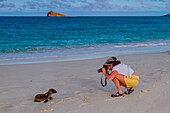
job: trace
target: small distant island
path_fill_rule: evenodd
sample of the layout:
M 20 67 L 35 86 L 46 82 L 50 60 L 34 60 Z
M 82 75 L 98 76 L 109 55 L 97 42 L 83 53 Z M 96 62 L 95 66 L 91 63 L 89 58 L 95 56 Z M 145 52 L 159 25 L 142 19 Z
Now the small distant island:
M 53 11 L 49 11 L 47 14 L 47 17 L 66 17 L 68 16 L 58 13 L 57 13 Z
M 168 15 L 162 15 L 165 16 L 170 16 L 170 14 L 166 14 Z

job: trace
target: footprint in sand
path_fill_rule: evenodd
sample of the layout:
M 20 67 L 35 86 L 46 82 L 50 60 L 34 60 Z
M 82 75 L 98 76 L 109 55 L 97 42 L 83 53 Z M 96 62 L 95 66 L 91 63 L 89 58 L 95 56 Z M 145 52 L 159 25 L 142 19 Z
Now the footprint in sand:
M 92 92 L 92 94 L 97 94 L 97 92 Z
M 165 82 L 168 84 L 170 83 L 170 81 L 167 81 L 169 82 Z
M 46 112 L 45 113 L 52 111 L 55 111 L 53 110 L 55 109 L 50 108 L 41 110 L 39 111 L 42 113 Z
M 90 103 L 89 102 L 89 101 L 88 97 L 84 96 L 85 97 L 81 100 L 84 102 Z
M 159 76 L 156 81 L 160 80 L 165 76 Z
M 0 103 L 0 105 L 5 105 L 10 104 L 6 102 L 4 103 Z
M 57 103 L 55 102 L 57 101 L 52 101 L 48 103 L 49 105 Z
M 106 102 L 114 100 L 116 100 L 116 98 L 108 98 L 110 99 L 105 99 Z
M 156 88 L 160 86 L 160 84 L 156 84 L 152 87 Z
M 84 102 L 84 103 L 79 106 L 80 107 L 82 107 L 88 105 L 90 102 L 89 98 L 85 96 L 83 96 L 85 97 L 80 99 Z
M 82 93 L 80 92 L 82 91 L 76 91 L 73 93 L 78 94 Z
M 141 90 L 142 93 L 145 93 L 151 90 L 147 89 L 144 89 L 146 90 Z
M 82 107 L 88 105 L 90 103 L 84 103 L 79 106 L 80 107 Z

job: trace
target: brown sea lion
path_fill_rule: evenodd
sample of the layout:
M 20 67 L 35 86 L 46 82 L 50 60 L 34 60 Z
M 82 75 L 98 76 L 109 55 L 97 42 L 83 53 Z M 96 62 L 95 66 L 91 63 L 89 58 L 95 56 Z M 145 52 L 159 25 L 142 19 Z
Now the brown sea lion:
M 44 94 L 37 94 L 35 97 L 34 102 L 39 102 L 43 101 L 45 102 L 44 103 L 48 102 L 48 99 L 52 100 L 53 98 L 50 96 L 54 93 L 56 93 L 58 92 L 54 89 L 49 89 L 49 91 Z M 45 100 L 46 101 L 44 101 L 44 100 Z

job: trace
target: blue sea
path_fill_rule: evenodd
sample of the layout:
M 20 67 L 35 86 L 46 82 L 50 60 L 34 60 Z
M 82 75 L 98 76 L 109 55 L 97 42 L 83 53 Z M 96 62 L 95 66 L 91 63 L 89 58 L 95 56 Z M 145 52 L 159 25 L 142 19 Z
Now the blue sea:
M 90 16 L 92 17 L 0 17 L 0 65 L 17 64 L 37 63 L 48 62 L 52 62 L 67 61 L 89 59 L 97 58 L 114 56 L 119 55 L 134 54 L 149 53 L 170 51 L 170 17 L 133 17 L 96 17 Z

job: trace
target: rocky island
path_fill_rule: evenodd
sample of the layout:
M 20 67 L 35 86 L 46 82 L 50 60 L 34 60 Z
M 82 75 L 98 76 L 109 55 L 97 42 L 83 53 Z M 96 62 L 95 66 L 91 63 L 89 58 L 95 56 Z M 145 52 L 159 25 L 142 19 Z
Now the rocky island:
M 170 14 L 166 14 L 168 15 L 163 15 L 166 16 L 170 16 Z
M 57 13 L 53 11 L 49 11 L 47 14 L 47 17 L 66 17 L 68 16 L 58 13 Z

